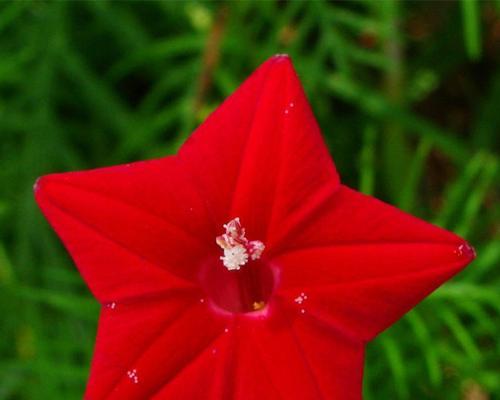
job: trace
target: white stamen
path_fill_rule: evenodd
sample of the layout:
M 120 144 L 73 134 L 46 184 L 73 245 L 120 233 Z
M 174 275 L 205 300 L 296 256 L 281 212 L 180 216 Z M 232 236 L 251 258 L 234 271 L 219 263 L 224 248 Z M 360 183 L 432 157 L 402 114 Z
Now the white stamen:
M 241 225 L 239 217 L 238 216 L 223 226 L 226 232 L 216 238 L 216 242 L 224 251 L 224 256 L 220 257 L 225 267 L 229 270 L 238 270 L 250 260 L 256 260 L 260 258 L 266 246 L 262 242 L 257 240 L 249 241 L 245 236 L 245 230 Z
M 233 247 L 224 249 L 224 256 L 219 257 L 228 270 L 239 270 L 241 266 L 245 265 L 248 261 L 248 255 L 247 251 L 245 247 L 240 245 L 238 245 Z
M 254 241 L 250 241 L 248 244 L 248 249 L 252 260 L 256 260 L 260 258 L 261 255 L 265 248 L 265 246 L 261 241 L 255 240 Z

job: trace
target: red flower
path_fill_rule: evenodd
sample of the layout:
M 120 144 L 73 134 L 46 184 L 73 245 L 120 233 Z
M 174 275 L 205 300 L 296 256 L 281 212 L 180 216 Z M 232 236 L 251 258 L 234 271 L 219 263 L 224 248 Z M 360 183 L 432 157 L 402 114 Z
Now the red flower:
M 394 322 L 427 295 L 471 261 L 475 253 L 461 238 L 342 185 L 288 56 L 275 56 L 264 64 L 198 128 L 176 156 L 89 171 L 50 175 L 39 179 L 35 189 L 37 201 L 50 223 L 61 237 L 94 295 L 102 305 L 94 357 L 86 394 L 87 399 L 300 399 L 360 399 L 365 343 Z

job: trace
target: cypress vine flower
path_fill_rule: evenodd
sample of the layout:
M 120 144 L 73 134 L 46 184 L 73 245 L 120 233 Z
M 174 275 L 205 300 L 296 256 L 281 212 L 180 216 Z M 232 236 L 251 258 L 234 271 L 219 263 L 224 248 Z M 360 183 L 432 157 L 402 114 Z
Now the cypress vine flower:
M 475 258 L 473 249 L 461 238 L 342 185 L 289 57 L 278 55 L 265 62 L 198 128 L 175 156 L 88 171 L 54 174 L 40 178 L 34 188 L 38 204 L 72 256 L 88 286 L 102 306 L 92 366 L 85 396 L 89 399 L 298 399 L 360 399 L 365 344 Z

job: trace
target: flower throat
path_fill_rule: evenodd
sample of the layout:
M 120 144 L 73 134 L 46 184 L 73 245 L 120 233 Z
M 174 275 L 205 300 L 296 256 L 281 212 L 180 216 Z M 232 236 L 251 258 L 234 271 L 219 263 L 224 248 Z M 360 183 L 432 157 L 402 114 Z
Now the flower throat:
M 225 311 L 233 313 L 249 313 L 263 310 L 268 302 L 274 286 L 274 279 L 271 269 L 261 258 L 265 248 L 264 243 L 258 240 L 249 240 L 239 218 L 235 218 L 223 225 L 226 232 L 216 238 L 216 242 L 224 253 L 214 262 L 209 262 L 203 273 L 202 282 L 212 302 L 218 307 Z

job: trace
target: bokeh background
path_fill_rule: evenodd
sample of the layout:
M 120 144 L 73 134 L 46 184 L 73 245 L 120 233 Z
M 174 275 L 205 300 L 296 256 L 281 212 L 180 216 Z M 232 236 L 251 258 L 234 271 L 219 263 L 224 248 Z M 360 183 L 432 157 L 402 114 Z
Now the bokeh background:
M 290 53 L 344 182 L 466 237 L 477 248 L 478 258 L 471 267 L 436 292 L 368 346 L 365 386 L 366 399 L 455 399 L 480 400 L 500 398 L 500 244 L 499 240 L 500 58 L 500 2 L 471 0 L 430 2 L 353 0 L 349 2 L 280 1 L 196 2 L 26 1 L 0 2 L 0 399 L 81 399 L 93 348 L 98 308 L 67 255 L 35 205 L 31 190 L 36 177 L 51 172 L 85 169 L 173 154 L 192 130 L 264 60 L 275 53 Z

